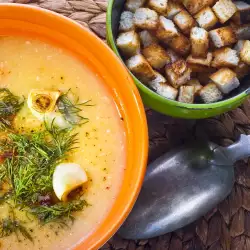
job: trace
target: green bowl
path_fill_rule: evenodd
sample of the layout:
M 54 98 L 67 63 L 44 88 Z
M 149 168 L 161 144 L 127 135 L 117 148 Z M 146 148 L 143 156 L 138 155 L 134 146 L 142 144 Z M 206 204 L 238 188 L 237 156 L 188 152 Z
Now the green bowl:
M 213 116 L 215 116 L 233 109 L 241 105 L 244 100 L 250 95 L 250 78 L 249 76 L 242 80 L 240 87 L 235 90 L 228 96 L 223 100 L 219 102 L 208 104 L 188 104 L 175 101 L 167 99 L 159 95 L 147 87 L 142 83 L 131 73 L 132 76 L 140 92 L 142 98 L 145 105 L 161 113 L 175 117 L 190 119 L 196 119 L 207 118 Z M 109 45 L 116 54 L 122 59 L 121 55 L 120 55 L 115 42 L 117 36 L 120 16 L 124 6 L 125 0 L 109 0 L 108 8 L 107 13 L 107 41 Z

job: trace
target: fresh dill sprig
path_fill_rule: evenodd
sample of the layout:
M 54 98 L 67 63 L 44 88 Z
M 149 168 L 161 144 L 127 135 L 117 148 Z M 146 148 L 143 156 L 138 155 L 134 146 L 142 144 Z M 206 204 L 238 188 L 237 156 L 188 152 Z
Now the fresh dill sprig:
M 15 153 L 12 157 L 5 160 L 3 164 L 5 170 L 5 174 L 11 182 L 14 199 L 16 203 L 35 203 L 39 195 L 53 192 L 52 182 L 52 178 L 56 164 L 65 159 L 72 150 L 76 148 L 77 138 L 77 134 L 72 134 L 70 129 L 60 129 L 54 126 L 52 121 L 51 126 L 46 125 L 46 130 L 44 131 L 35 133 L 31 135 L 21 134 L 15 134 L 11 133 L 8 135 Z
M 12 121 L 14 117 L 21 108 L 24 102 L 20 100 L 20 98 L 11 93 L 7 88 L 0 88 L 0 129 L 3 130 L 10 128 L 11 126 Z
M 91 100 L 88 100 L 84 102 L 79 102 L 79 98 L 77 98 L 74 102 L 71 97 L 70 99 L 71 89 L 68 90 L 68 91 L 60 96 L 57 103 L 58 109 L 65 117 L 65 118 L 70 124 L 75 125 L 81 125 L 86 123 L 90 120 L 89 119 L 80 115 L 83 106 L 94 106 L 91 104 Z
M 66 202 L 61 202 L 51 206 L 40 206 L 32 208 L 31 213 L 37 217 L 40 221 L 41 223 L 45 224 L 53 222 L 59 222 L 60 219 L 69 219 L 73 220 L 75 218 L 72 216 L 72 212 L 79 211 L 83 209 L 83 207 L 88 206 L 87 202 L 83 200 L 74 200 L 76 201 Z

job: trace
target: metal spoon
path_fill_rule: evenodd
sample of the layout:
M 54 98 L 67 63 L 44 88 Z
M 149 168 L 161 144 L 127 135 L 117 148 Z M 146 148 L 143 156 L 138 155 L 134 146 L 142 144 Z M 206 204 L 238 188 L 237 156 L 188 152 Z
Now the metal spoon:
M 238 160 L 250 156 L 250 136 L 241 135 L 239 141 L 228 147 L 221 147 L 211 142 L 205 143 L 198 143 L 174 150 L 165 154 L 148 166 L 142 189 L 137 201 L 132 211 L 123 225 L 118 232 L 123 238 L 132 239 L 145 239 L 155 237 L 178 229 L 194 221 L 211 210 L 213 208 L 229 194 L 232 189 L 234 181 L 234 171 L 233 164 Z

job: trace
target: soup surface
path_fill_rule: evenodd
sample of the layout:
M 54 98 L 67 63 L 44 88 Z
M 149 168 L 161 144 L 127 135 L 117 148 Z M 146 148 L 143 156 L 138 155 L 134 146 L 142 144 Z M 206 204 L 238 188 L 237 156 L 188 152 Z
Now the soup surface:
M 11 200 L 9 205 L 4 202 L 0 203 L 0 221 L 4 221 L 9 215 L 10 211 L 15 214 L 15 219 L 20 222 L 25 229 L 29 233 L 29 237 L 20 231 L 8 234 L 8 236 L 0 238 L 0 249 L 22 250 L 35 249 L 70 249 L 95 229 L 109 211 L 118 192 L 121 182 L 125 165 L 125 133 L 122 120 L 119 115 L 115 104 L 108 90 L 104 87 L 101 79 L 82 62 L 65 50 L 40 41 L 22 37 L 0 37 L 0 88 L 5 88 L 15 95 L 24 99 L 24 103 L 13 120 L 13 128 L 17 134 L 25 133 L 31 135 L 45 129 L 45 123 L 34 116 L 27 104 L 28 96 L 31 90 L 36 89 L 40 91 L 58 90 L 62 93 L 66 93 L 70 90 L 71 95 L 79 97 L 79 103 L 86 103 L 80 107 L 79 115 L 87 119 L 82 119 L 84 124 L 74 125 L 70 128 L 76 136 L 79 142 L 76 148 L 62 161 L 77 163 L 86 171 L 88 179 L 80 196 L 89 204 L 80 211 L 72 213 L 75 218 L 74 223 L 68 222 L 66 226 L 61 223 L 50 222 L 45 225 L 34 216 L 18 206 Z

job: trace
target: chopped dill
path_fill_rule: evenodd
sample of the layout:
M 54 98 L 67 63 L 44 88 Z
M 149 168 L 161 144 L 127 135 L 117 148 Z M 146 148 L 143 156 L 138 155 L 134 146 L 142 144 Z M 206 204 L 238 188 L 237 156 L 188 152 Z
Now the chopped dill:
M 42 224 L 52 223 L 53 222 L 65 224 L 69 221 L 74 221 L 73 212 L 81 210 L 88 205 L 87 202 L 79 197 L 74 196 L 67 202 L 60 202 L 56 197 L 53 190 L 52 179 L 55 168 L 60 162 L 67 161 L 77 148 L 78 140 L 78 134 L 73 132 L 71 128 L 62 129 L 54 125 L 54 119 L 51 124 L 45 123 L 44 129 L 38 131 L 32 130 L 32 132 L 22 133 L 12 129 L 12 121 L 14 117 L 21 108 L 23 104 L 18 97 L 14 95 L 7 89 L 0 89 L 0 128 L 5 130 L 11 128 L 4 136 L 0 138 L 0 204 L 12 205 L 13 210 L 18 209 L 26 213 L 35 217 Z M 91 106 L 88 101 L 80 104 L 78 99 L 74 103 L 70 98 L 70 91 L 60 96 L 57 105 L 59 110 L 72 125 L 81 125 L 89 120 L 79 115 L 82 106 Z M 20 235 L 32 241 L 29 231 L 25 228 L 24 223 L 20 221 L 14 215 L 13 211 L 5 218 L 1 218 L 0 223 L 0 238 L 8 236 L 12 234 Z
M 82 210 L 84 206 L 88 206 L 87 202 L 83 200 L 74 200 L 76 201 L 66 202 L 61 202 L 51 206 L 40 206 L 34 207 L 31 211 L 40 221 L 40 222 L 44 224 L 52 222 L 58 222 L 58 219 L 66 218 L 69 219 L 74 220 L 74 217 L 72 216 L 72 212 Z
M 73 125 L 81 125 L 86 123 L 90 120 L 89 119 L 80 115 L 83 106 L 94 106 L 91 104 L 91 100 L 88 100 L 82 103 L 79 102 L 79 98 L 77 98 L 74 102 L 71 97 L 72 94 L 70 88 L 68 91 L 60 96 L 57 103 L 58 109 L 65 117 L 68 122 Z
M 13 119 L 16 114 L 21 108 L 23 104 L 23 101 L 20 100 L 20 98 L 11 93 L 8 89 L 4 88 L 0 88 L 0 128 L 1 130 L 5 130 L 11 127 L 11 124 Z

